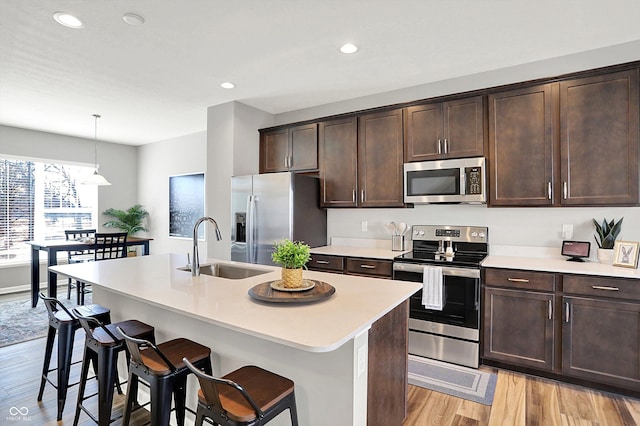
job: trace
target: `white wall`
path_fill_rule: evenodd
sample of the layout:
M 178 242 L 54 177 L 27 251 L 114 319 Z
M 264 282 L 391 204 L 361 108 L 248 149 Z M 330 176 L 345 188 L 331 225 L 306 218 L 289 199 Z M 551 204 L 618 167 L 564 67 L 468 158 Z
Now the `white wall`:
M 0 125 L 0 155 L 5 154 L 22 157 L 26 157 L 93 164 L 94 160 L 94 140 L 5 126 Z M 100 167 L 100 173 L 110 181 L 112 185 L 99 188 L 98 208 L 100 213 L 108 208 L 126 209 L 137 202 L 137 150 L 135 146 L 102 142 L 98 142 L 98 160 Z M 99 221 L 100 226 L 110 218 L 101 215 Z
M 272 125 L 274 119 L 272 115 L 237 102 L 231 102 L 208 108 L 207 132 L 202 132 L 140 146 L 138 158 L 138 184 L 139 202 L 149 211 L 148 236 L 154 239 L 150 245 L 151 253 L 182 253 L 186 254 L 192 252 L 192 240 L 188 239 L 169 237 L 169 222 L 168 207 L 169 203 L 168 176 L 175 175 L 205 172 L 205 214 L 214 218 L 220 227 L 223 238 L 221 242 L 216 241 L 209 224 L 201 224 L 205 227 L 206 243 L 200 243 L 200 253 L 201 259 L 208 257 L 226 259 L 230 258 L 230 176 L 258 173 L 259 137 L 258 129 Z
M 559 248 L 563 239 L 561 233 L 563 224 L 571 224 L 574 228 L 573 239 L 592 242 L 592 255 L 594 259 L 597 246 L 593 237 L 594 229 L 591 219 L 596 218 L 600 223 L 605 216 L 609 220 L 624 217 L 621 239 L 640 242 L 640 207 L 571 208 L 492 208 L 476 205 L 421 205 L 411 209 L 329 209 L 328 214 L 328 237 L 336 237 L 390 239 L 382 225 L 391 221 L 404 222 L 410 225 L 468 225 L 487 226 L 489 230 L 489 241 L 491 245 L 506 245 Z M 367 221 L 368 228 L 366 232 L 361 231 L 361 221 Z
M 271 126 L 274 121 L 273 115 L 237 102 L 231 102 L 220 105 L 209 107 L 207 113 L 207 168 L 208 172 L 206 180 L 207 190 L 207 214 L 211 216 L 217 221 L 222 233 L 223 241 L 216 241 L 207 228 L 207 255 L 214 258 L 225 259 L 230 259 L 231 197 L 231 176 L 257 173 L 259 165 L 259 134 L 258 129 Z
M 149 232 L 145 234 L 154 239 L 150 245 L 151 254 L 166 253 L 184 253 L 186 258 L 186 253 L 192 250 L 191 239 L 169 237 L 169 176 L 204 172 L 208 176 L 206 158 L 206 131 L 149 144 L 138 147 L 138 184 L 139 202 L 149 211 L 148 226 Z
M 63 161 L 93 164 L 94 160 L 94 140 L 5 126 L 0 125 L 0 155 L 7 155 L 57 161 Z M 103 142 L 98 142 L 98 160 L 100 164 L 100 173 L 110 181 L 112 186 L 99 187 L 98 209 L 100 213 L 109 208 L 125 209 L 135 204 L 138 198 L 137 185 L 137 149 L 133 146 Z M 0 275 L 0 292 L 3 288 L 24 286 L 30 284 L 30 270 L 28 265 L 11 267 L 2 267 Z M 99 221 L 99 230 L 105 230 L 102 225 L 108 218 L 100 214 Z M 44 280 L 44 273 L 40 276 Z

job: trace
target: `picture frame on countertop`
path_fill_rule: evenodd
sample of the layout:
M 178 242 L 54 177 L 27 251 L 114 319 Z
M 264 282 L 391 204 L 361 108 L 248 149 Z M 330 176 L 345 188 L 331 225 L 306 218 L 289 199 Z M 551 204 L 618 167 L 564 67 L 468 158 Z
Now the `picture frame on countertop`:
M 613 266 L 618 266 L 632 268 L 637 268 L 638 264 L 640 242 L 626 241 L 616 241 L 614 247 L 614 253 Z

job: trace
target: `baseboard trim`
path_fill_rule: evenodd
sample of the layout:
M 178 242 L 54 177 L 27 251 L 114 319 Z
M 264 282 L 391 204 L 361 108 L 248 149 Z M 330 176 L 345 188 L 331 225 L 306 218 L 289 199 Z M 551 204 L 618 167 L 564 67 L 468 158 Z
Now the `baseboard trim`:
M 30 283 L 25 285 L 6 287 L 0 288 L 0 295 L 12 294 L 14 293 L 29 292 L 31 291 L 31 287 Z M 41 282 L 39 289 L 42 291 L 46 292 L 48 285 L 46 282 Z M 58 280 L 58 287 L 67 287 L 67 280 L 65 279 L 64 281 Z

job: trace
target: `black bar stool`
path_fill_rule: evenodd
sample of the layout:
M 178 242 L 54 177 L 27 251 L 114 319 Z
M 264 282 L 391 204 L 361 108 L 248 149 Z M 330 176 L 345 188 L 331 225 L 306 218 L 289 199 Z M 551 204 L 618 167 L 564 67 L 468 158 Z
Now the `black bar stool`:
M 118 354 L 126 350 L 126 346 L 121 335 L 118 331 L 118 327 L 124 330 L 129 335 L 139 338 L 155 341 L 154 327 L 136 320 L 129 320 L 106 325 L 94 318 L 82 316 L 78 309 L 73 309 L 73 313 L 77 316 L 79 322 L 86 334 L 84 355 L 82 365 L 82 370 L 74 421 L 74 426 L 78 424 L 81 410 L 101 426 L 107 426 L 112 422 L 111 415 L 114 391 L 114 386 L 118 386 L 118 391 L 122 394 L 118 377 L 117 364 Z M 88 379 L 89 363 L 93 363 L 98 381 L 98 419 L 82 404 L 86 400 L 96 395 L 85 396 L 86 383 Z M 126 353 L 128 362 L 130 354 Z
M 61 420 L 66 398 L 68 387 L 76 384 L 69 385 L 69 378 L 72 361 L 73 344 L 76 330 L 80 328 L 79 321 L 61 302 L 54 298 L 47 297 L 40 292 L 39 296 L 43 301 L 48 312 L 49 324 L 41 382 L 37 400 L 42 401 L 44 389 L 47 382 L 57 389 L 57 398 L 58 402 L 57 421 Z M 96 304 L 91 304 L 78 307 L 78 311 L 85 317 L 94 317 L 105 323 L 110 323 L 110 309 Z M 58 336 L 58 345 L 57 368 L 49 369 L 56 332 Z M 55 384 L 48 378 L 48 373 L 57 370 L 57 380 Z
M 294 386 L 294 382 L 286 378 L 256 366 L 244 366 L 218 379 L 202 372 L 185 358 L 183 362 L 198 378 L 200 385 L 196 420 L 195 425 L 202 426 L 205 417 L 211 419 L 216 424 L 228 426 L 256 426 L 265 424 L 287 409 L 290 411 L 291 422 L 292 426 L 298 425 Z
M 183 362 L 185 358 L 198 368 L 202 369 L 209 374 L 213 373 L 210 357 L 211 350 L 207 347 L 185 338 L 178 338 L 156 345 L 147 340 L 138 339 L 128 335 L 122 329 L 117 328 L 124 338 L 131 357 L 129 369 L 128 385 L 123 422 L 125 426 L 129 424 L 130 416 L 137 396 L 138 382 L 140 378 L 149 385 L 151 398 L 151 425 L 156 426 L 169 425 L 171 406 L 171 397 L 173 393 L 174 398 L 176 419 L 179 426 L 184 426 L 186 391 L 186 380 L 191 371 Z

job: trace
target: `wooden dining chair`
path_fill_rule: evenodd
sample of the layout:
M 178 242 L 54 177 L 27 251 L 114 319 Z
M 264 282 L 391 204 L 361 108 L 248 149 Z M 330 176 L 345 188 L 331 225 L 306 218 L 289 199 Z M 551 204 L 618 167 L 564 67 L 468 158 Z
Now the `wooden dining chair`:
M 244 366 L 220 378 L 204 373 L 185 358 L 182 362 L 197 376 L 200 386 L 198 394 L 198 405 L 195 424 L 201 426 L 205 418 L 211 419 L 216 424 L 223 426 L 256 426 L 266 424 L 285 410 L 289 409 L 292 426 L 298 426 L 294 387 L 294 382 L 286 378 L 256 366 Z
M 127 235 L 126 231 L 121 233 L 95 233 L 95 243 L 93 248 L 95 256 L 95 261 L 120 258 L 126 257 L 126 249 Z
M 95 237 L 96 229 L 70 229 L 65 231 L 65 239 L 68 241 L 73 241 L 93 239 Z M 94 260 L 94 254 L 92 249 L 84 249 L 82 250 L 72 250 L 68 251 L 68 263 L 70 264 L 86 262 Z M 75 286 L 72 279 L 68 277 L 67 299 L 70 299 L 72 290 Z
M 94 255 L 94 261 L 100 261 L 112 259 L 122 258 L 126 257 L 127 253 L 126 242 L 127 244 L 127 235 L 126 231 L 121 233 L 95 233 L 95 241 L 92 248 Z M 83 282 L 77 282 L 77 305 L 84 305 L 84 295 L 90 291 L 87 287 L 87 284 Z

